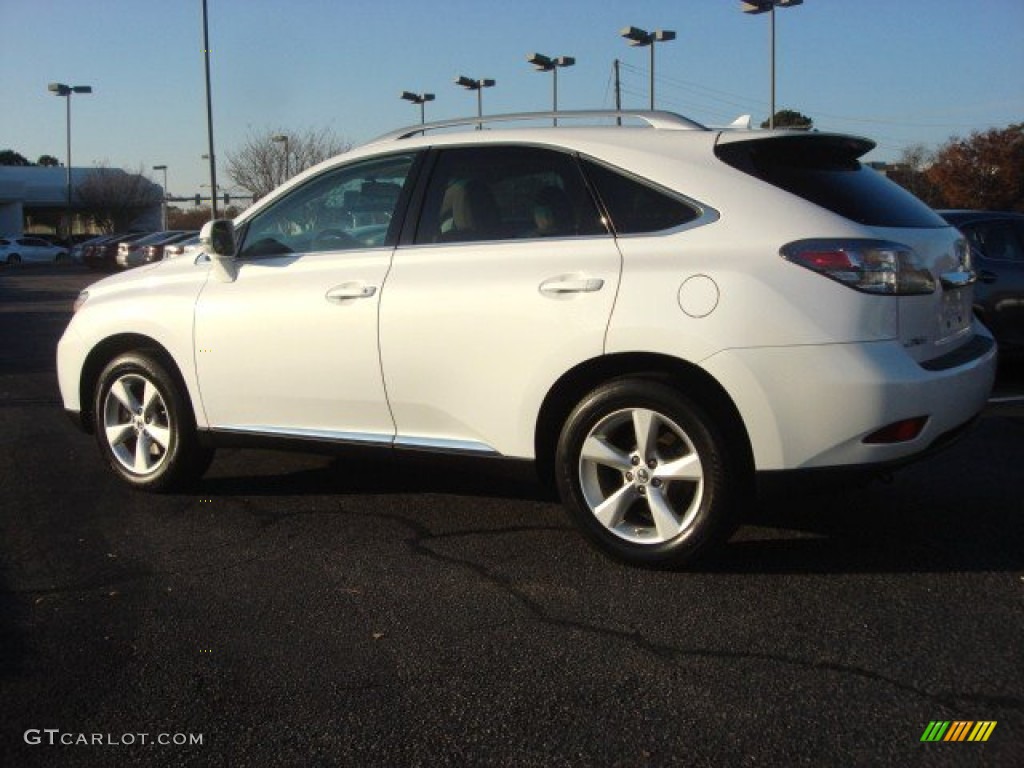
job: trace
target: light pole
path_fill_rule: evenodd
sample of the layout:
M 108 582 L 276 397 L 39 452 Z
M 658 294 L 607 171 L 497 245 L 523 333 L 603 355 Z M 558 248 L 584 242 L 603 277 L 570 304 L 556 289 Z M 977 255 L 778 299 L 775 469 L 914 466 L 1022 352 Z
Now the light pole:
M 61 83 L 49 83 L 48 90 L 56 95 L 66 99 L 66 137 L 67 151 L 66 174 L 66 236 L 70 242 L 72 231 L 72 208 L 71 147 L 71 93 L 92 94 L 92 86 L 71 86 Z
M 741 8 L 744 13 L 756 15 L 766 12 L 770 13 L 770 104 L 769 129 L 774 129 L 774 124 L 776 109 L 776 52 L 775 13 L 776 6 L 785 8 L 802 4 L 803 0 L 744 0 L 741 4 Z
M 214 149 L 214 140 L 212 110 L 212 100 L 210 80 L 210 53 L 208 29 L 208 21 L 207 0 L 203 0 L 202 5 L 203 35 L 205 74 L 205 82 L 207 113 L 208 145 L 208 152 L 210 183 L 211 189 L 216 190 L 217 186 L 216 179 L 216 165 Z M 218 214 L 216 196 L 214 192 L 211 196 L 211 220 L 216 219 Z
M 537 71 L 551 71 L 553 76 L 553 112 L 557 113 L 558 109 L 558 69 L 561 68 L 572 66 L 576 63 L 575 58 L 567 56 L 562 56 L 551 58 L 542 54 L 534 52 L 526 56 L 528 63 L 532 64 Z M 553 120 L 553 124 L 557 127 L 557 116 Z
M 290 177 L 290 165 L 289 142 L 289 135 L 277 134 L 271 137 L 273 142 L 282 143 L 283 141 L 284 147 L 285 171 L 285 181 Z
M 163 172 L 163 190 L 162 213 L 162 228 L 165 232 L 168 228 L 168 219 L 167 200 L 168 196 L 167 183 L 167 164 L 161 165 L 154 165 L 151 170 Z
M 629 26 L 620 30 L 620 35 L 625 38 L 631 47 L 650 47 L 650 110 L 655 110 L 655 42 L 667 42 L 676 39 L 676 32 L 669 30 L 663 30 L 659 29 L 652 32 L 648 32 L 637 27 Z
M 403 91 L 400 95 L 401 99 L 406 100 L 420 107 L 421 124 L 425 124 L 425 103 L 435 99 L 435 95 L 431 93 L 425 93 L 419 94 L 407 91 Z
M 494 79 L 479 79 L 475 80 L 464 76 L 460 76 L 454 80 L 454 83 L 469 90 L 475 90 L 477 93 L 478 116 L 481 120 L 478 124 L 477 129 L 482 130 L 482 89 L 492 87 L 497 83 Z

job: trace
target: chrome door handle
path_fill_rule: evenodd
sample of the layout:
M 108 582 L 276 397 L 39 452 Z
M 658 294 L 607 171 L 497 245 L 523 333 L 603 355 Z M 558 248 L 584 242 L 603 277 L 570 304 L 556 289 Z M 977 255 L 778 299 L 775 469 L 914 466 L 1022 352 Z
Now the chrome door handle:
M 558 295 L 596 292 L 604 286 L 604 279 L 573 276 L 560 276 L 546 280 L 540 286 L 540 293 L 547 295 Z
M 328 300 L 336 303 L 354 299 L 367 298 L 374 296 L 376 292 L 376 286 L 368 286 L 361 282 L 352 282 L 339 285 L 327 291 L 325 298 Z

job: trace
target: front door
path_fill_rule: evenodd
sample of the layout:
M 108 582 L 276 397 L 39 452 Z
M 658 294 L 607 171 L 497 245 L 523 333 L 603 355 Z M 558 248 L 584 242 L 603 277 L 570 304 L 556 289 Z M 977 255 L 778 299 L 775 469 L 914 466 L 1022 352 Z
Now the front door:
M 197 302 L 195 325 L 195 355 L 202 402 L 211 429 L 325 440 L 389 443 L 395 432 L 381 377 L 378 337 L 378 309 L 398 227 L 395 216 L 416 155 L 402 154 L 341 166 L 305 182 L 245 222 L 234 282 L 208 281 Z

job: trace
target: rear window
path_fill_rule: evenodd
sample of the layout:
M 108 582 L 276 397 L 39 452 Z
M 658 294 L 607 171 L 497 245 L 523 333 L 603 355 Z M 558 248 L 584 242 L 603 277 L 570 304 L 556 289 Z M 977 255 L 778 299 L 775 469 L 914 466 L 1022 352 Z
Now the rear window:
M 904 189 L 881 174 L 861 164 L 857 159 L 873 146 L 868 142 L 851 138 L 809 135 L 732 142 L 716 146 L 716 153 L 722 161 L 742 171 L 856 222 L 870 226 L 912 228 L 942 228 L 949 225 L 925 204 Z

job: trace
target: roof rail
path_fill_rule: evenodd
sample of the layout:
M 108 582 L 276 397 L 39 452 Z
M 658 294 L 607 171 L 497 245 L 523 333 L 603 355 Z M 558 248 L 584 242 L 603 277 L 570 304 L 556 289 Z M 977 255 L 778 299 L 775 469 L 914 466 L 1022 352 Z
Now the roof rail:
M 373 144 L 399 140 L 441 129 L 466 126 L 481 126 L 487 124 L 507 122 L 521 122 L 538 120 L 619 119 L 626 118 L 639 120 L 656 129 L 691 130 L 707 130 L 706 126 L 676 113 L 664 111 L 596 110 L 576 110 L 572 111 L 557 111 L 529 112 L 458 118 L 414 125 L 384 134 L 368 143 Z

